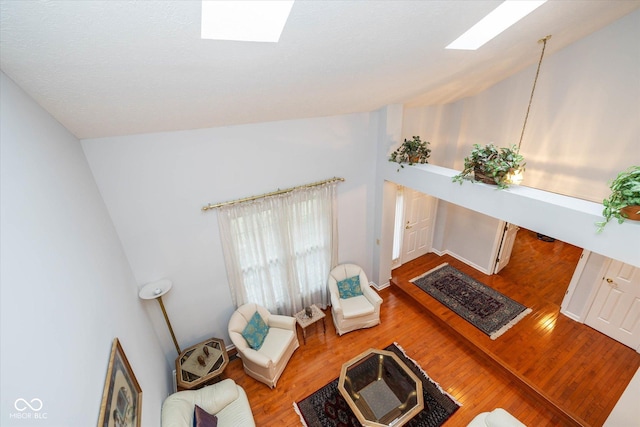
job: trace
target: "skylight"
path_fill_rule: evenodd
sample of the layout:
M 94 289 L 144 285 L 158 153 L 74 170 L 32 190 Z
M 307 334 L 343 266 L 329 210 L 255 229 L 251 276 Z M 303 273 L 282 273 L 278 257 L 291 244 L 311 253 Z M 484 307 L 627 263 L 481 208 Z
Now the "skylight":
M 259 42 L 278 42 L 294 2 L 293 0 L 282 0 L 236 1 L 216 0 L 212 1 L 204 0 L 202 4 L 201 38 L 208 39 Z
M 477 49 L 511 26 L 546 2 L 546 0 L 507 0 L 500 5 L 458 38 L 446 47 L 446 49 L 473 50 Z

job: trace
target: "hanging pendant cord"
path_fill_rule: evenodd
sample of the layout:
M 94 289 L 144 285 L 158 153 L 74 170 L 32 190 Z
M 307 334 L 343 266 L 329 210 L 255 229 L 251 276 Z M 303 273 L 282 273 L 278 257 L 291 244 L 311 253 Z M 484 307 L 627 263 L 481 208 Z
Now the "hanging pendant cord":
M 536 85 L 540 70 L 541 64 L 543 59 L 547 41 L 552 37 L 549 35 L 538 41 L 543 43 L 543 46 L 540 58 L 535 76 L 530 98 L 528 106 L 526 113 L 522 130 L 520 138 L 518 145 L 518 152 L 520 151 L 520 147 L 522 142 L 526 126 L 529 114 Z

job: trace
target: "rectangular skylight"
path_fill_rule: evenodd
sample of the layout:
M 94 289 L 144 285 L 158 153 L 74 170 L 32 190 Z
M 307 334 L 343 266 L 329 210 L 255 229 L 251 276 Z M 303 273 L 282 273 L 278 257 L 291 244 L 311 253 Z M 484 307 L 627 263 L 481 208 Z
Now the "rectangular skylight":
M 206 39 L 263 42 L 278 42 L 294 2 L 293 0 L 260 0 L 256 1 L 248 0 L 243 1 L 233 0 L 229 1 L 223 0 L 203 0 L 202 5 L 201 38 Z
M 446 47 L 446 49 L 473 50 L 477 49 L 514 24 L 528 14 L 546 2 L 546 0 L 506 0 L 471 28 Z

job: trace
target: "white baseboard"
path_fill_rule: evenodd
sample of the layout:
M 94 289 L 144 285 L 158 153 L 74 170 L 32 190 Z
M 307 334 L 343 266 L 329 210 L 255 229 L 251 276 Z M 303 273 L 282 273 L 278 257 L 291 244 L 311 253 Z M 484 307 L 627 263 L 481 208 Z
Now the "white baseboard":
M 466 259 L 459 255 L 449 251 L 450 250 L 446 250 L 442 252 L 441 252 L 434 249 L 432 251 L 436 254 L 440 256 L 445 255 L 449 255 L 456 259 L 477 270 L 484 273 L 491 276 L 492 272 L 490 272 L 485 268 L 478 265 Z
M 372 287 L 378 291 L 379 291 L 386 288 L 390 286 L 390 282 L 388 280 L 387 282 L 381 285 L 375 284 L 377 283 L 371 282 L 369 283 Z
M 561 308 L 560 313 L 575 321 L 581 323 L 585 323 L 581 320 L 580 316 L 577 315 L 568 311 L 562 310 Z

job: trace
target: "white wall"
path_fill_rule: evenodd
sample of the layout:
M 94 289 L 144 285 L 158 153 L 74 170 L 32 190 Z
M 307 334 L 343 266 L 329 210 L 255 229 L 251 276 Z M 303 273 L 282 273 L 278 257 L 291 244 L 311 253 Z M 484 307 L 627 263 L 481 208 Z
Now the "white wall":
M 143 391 L 143 426 L 160 425 L 160 405 L 170 389 L 167 364 L 148 318 L 137 295 L 136 283 L 83 154 L 79 141 L 43 110 L 4 74 L 0 72 L 1 96 L 1 192 L 0 312 L 1 344 L 1 426 L 89 426 L 97 423 L 112 340 L 118 336 Z M 43 405 L 39 412 L 18 412 L 13 405 L 20 398 L 27 400 L 40 399 Z M 16 419 L 16 412 L 32 419 Z
M 376 118 L 376 112 L 332 117 L 264 123 L 220 128 L 83 140 L 82 144 L 94 175 L 117 230 L 139 286 L 161 278 L 173 280 L 174 287 L 163 299 L 181 349 L 213 336 L 221 337 L 229 344 L 227 329 L 228 320 L 234 310 L 229 291 L 215 210 L 203 213 L 200 208 L 210 202 L 221 202 L 314 182 L 336 176 L 346 178 L 345 182 L 338 185 L 339 261 L 359 263 L 369 275 L 372 267 L 373 191 Z M 173 360 L 176 354 L 157 304 L 150 302 L 147 307 L 163 343 L 168 359 Z
M 608 195 L 608 183 L 619 171 L 640 163 L 640 49 L 640 11 L 636 11 L 601 30 L 544 59 L 521 151 L 527 162 L 524 185 L 599 203 Z M 418 135 L 431 142 L 432 154 L 430 164 L 461 170 L 473 143 L 484 144 L 491 142 L 504 146 L 518 143 L 536 67 L 532 66 L 476 96 L 450 105 L 408 109 L 404 112 L 403 137 Z M 640 235 L 640 224 L 626 223 L 621 226 L 611 223 L 601 236 L 602 241 L 594 243 L 603 255 L 621 245 L 635 252 L 632 260 L 638 261 L 637 243 Z M 441 215 L 443 207 L 438 213 L 434 243 L 444 250 L 471 238 L 456 233 L 455 223 L 473 224 L 481 214 L 469 211 L 464 219 Z M 607 425 L 625 425 L 638 419 L 638 375 L 636 375 L 608 420 Z M 434 189 L 432 183 L 425 183 L 426 175 L 410 169 L 403 178 L 395 180 L 404 185 L 446 198 L 455 199 L 453 186 Z M 530 212 L 538 218 L 527 220 L 535 231 L 544 231 L 565 223 L 555 215 L 556 209 L 541 209 Z M 568 305 L 578 315 L 583 311 L 591 286 L 576 286 Z M 580 245 L 580 241 L 593 240 L 594 229 L 586 226 L 579 230 L 572 230 L 567 241 Z M 464 200 L 484 211 L 492 209 L 482 199 L 482 191 L 477 192 L 478 200 L 472 200 L 477 195 L 466 188 Z M 503 212 L 517 225 L 526 213 L 511 213 L 508 209 L 522 210 L 522 206 L 505 205 Z M 378 177 L 378 185 L 393 175 L 389 169 Z M 482 259 L 482 251 L 476 250 L 466 256 L 473 260 Z M 599 267 L 595 262 L 584 270 L 589 272 Z M 593 259 L 600 262 L 605 258 L 592 252 Z M 496 198 L 494 207 L 499 208 L 501 196 Z M 487 239 L 485 251 L 492 246 Z M 483 193 L 493 199 L 494 194 Z
M 523 185 L 597 202 L 608 195 L 608 182 L 621 170 L 640 163 L 640 53 L 640 9 L 551 55 L 545 55 L 542 65 L 521 149 L 528 165 Z M 433 164 L 462 170 L 464 157 L 470 152 L 473 143 L 484 144 L 491 142 L 504 146 L 518 143 L 536 70 L 536 64 L 477 95 L 446 106 L 405 109 L 403 135 L 420 135 L 431 142 Z M 458 148 L 454 154 L 449 144 L 454 144 Z
M 375 216 L 375 225 L 373 235 L 373 270 L 367 279 L 376 283 L 378 290 L 389 285 L 392 262 L 392 246 L 388 244 L 384 245 L 380 243 L 393 241 L 395 214 L 395 203 L 397 195 L 397 186 L 389 182 L 385 182 L 383 186 L 376 188 L 375 204 L 374 208 Z M 392 151 L 391 147 L 401 138 L 403 110 L 402 105 L 396 104 L 387 106 L 379 110 L 378 128 L 376 132 L 376 153 L 385 153 L 376 157 L 376 175 L 388 165 L 388 154 Z
M 638 41 L 640 37 L 640 10 L 628 15 L 599 31 L 551 55 L 545 54 L 521 149 L 528 165 L 523 185 L 600 203 L 608 194 L 608 183 L 619 171 L 640 163 L 640 53 Z M 403 136 L 418 135 L 431 142 L 432 153 L 431 164 L 462 170 L 464 157 L 469 154 L 472 145 L 493 142 L 500 146 L 518 144 L 537 64 L 477 95 L 449 105 L 404 109 Z M 460 229 L 448 226 L 447 230 L 455 235 L 435 237 L 452 244 L 470 236 L 459 233 Z M 469 251 L 465 257 L 475 263 L 482 264 L 486 250 Z M 469 224 L 485 221 L 469 210 L 465 217 L 455 220 Z M 441 228 L 446 218 L 439 217 L 436 229 Z M 487 248 L 491 248 L 492 240 L 487 242 Z M 447 245 L 440 250 L 453 249 Z M 618 227 L 612 223 L 607 228 Z M 595 228 L 583 231 L 591 233 Z M 552 37 L 548 43 L 555 43 Z
M 637 370 L 618 402 L 603 425 L 605 427 L 630 427 L 637 426 L 640 419 L 640 405 L 638 405 L 638 400 L 640 396 L 640 369 Z
M 447 253 L 486 274 L 492 274 L 495 261 L 492 247 L 496 237 L 496 233 L 501 222 L 497 219 L 470 210 L 452 203 L 440 202 L 438 206 L 437 217 L 438 246 L 434 246 L 434 250 L 441 255 Z

